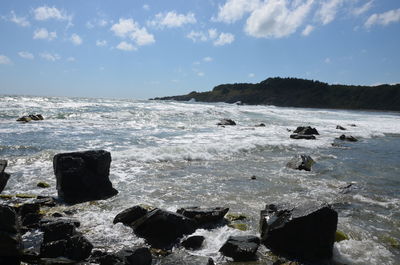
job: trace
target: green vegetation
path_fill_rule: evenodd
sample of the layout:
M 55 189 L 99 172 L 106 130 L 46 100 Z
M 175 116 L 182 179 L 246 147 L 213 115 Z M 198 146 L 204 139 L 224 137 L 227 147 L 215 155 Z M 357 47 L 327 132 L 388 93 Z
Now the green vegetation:
M 216 86 L 212 91 L 206 92 L 192 92 L 186 95 L 158 98 L 154 98 L 157 100 L 170 100 L 187 101 L 193 99 L 202 102 L 219 102 L 234 103 L 240 101 L 244 104 L 256 105 L 271 105 L 291 107 L 325 108 L 342 109 L 359 109 L 400 111 L 400 84 L 393 85 L 365 86 L 341 85 L 331 85 L 318 81 L 293 78 L 269 78 L 257 84 L 244 83 L 226 84 Z

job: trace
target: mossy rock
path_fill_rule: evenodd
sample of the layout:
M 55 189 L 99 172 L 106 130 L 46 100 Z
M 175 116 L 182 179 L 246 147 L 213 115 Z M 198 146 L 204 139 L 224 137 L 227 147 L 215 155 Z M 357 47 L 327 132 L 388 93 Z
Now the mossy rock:
M 0 194 L 0 199 L 3 199 L 8 200 L 13 198 L 13 195 L 4 194 Z
M 48 183 L 44 182 L 39 182 L 37 185 L 37 187 L 44 188 L 49 188 L 50 186 Z
M 29 194 L 16 194 L 15 196 L 18 198 L 28 199 L 31 198 L 37 198 L 37 195 Z
M 242 231 L 247 231 L 248 229 L 248 228 L 247 224 L 239 223 L 235 223 L 233 224 L 228 224 L 229 227 Z
M 337 230 L 335 234 L 335 242 L 340 242 L 345 240 L 349 240 L 350 239 L 348 235 L 341 231 Z
M 243 214 L 233 213 L 229 213 L 224 217 L 228 220 L 231 221 L 235 221 L 247 219 L 247 218 L 248 217 Z
M 396 239 L 390 236 L 385 236 L 383 239 L 383 241 L 387 243 L 392 247 L 398 249 L 400 249 L 400 242 Z

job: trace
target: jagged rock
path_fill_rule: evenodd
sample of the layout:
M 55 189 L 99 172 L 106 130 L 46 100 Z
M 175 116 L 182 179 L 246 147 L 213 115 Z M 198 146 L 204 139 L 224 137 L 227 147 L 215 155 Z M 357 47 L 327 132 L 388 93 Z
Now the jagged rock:
M 314 140 L 317 138 L 313 135 L 305 135 L 295 134 L 291 134 L 290 137 L 292 139 L 301 139 L 310 140 Z
M 126 265 L 151 265 L 152 261 L 151 251 L 147 248 L 143 247 L 141 248 L 123 249 L 117 253 L 118 256 L 122 258 Z
M 336 129 L 341 130 L 345 130 L 347 129 L 339 125 L 338 126 L 337 124 Z
M 312 164 L 316 163 L 314 161 L 310 156 L 306 155 L 297 155 L 291 159 L 286 165 L 289 168 L 293 169 L 311 171 Z
M 262 243 L 275 253 L 286 257 L 291 258 L 309 261 L 317 261 L 331 258 L 338 218 L 338 214 L 329 205 L 313 203 L 309 203 L 300 205 L 295 207 L 283 205 L 279 206 L 272 204 L 266 206 L 265 210 L 261 211 L 260 228 Z
M 205 239 L 204 236 L 196 235 L 198 236 L 191 236 L 181 242 L 181 245 L 186 249 L 195 250 L 200 249 Z
M 358 141 L 355 137 L 351 136 L 347 136 L 343 134 L 344 135 L 342 135 L 338 138 L 343 141 L 356 142 Z
M 253 236 L 230 236 L 224 244 L 219 251 L 225 256 L 233 258 L 234 261 L 252 261 L 257 259 L 256 253 L 258 248 L 260 244 L 260 238 Z
M 44 120 L 43 116 L 40 114 L 32 115 L 34 114 L 32 114 L 28 116 L 30 117 L 30 118 L 35 121 Z
M 155 248 L 166 249 L 171 249 L 175 243 L 177 243 L 178 239 L 187 234 L 191 234 L 195 231 L 197 227 L 197 223 L 195 221 L 184 216 L 183 215 L 159 209 L 154 210 L 149 212 L 144 216 L 140 219 L 134 223 L 133 228 L 135 234 L 140 237 L 144 238 L 151 246 Z
M 319 135 L 319 133 L 316 129 L 309 126 L 304 127 L 302 126 L 298 127 L 297 128 L 293 133 L 301 135 Z
M 9 174 L 5 172 L 5 168 L 7 167 L 7 160 L 0 160 L 0 194 L 3 191 L 7 183 L 10 176 Z
M 13 208 L 5 205 L 0 205 L 0 259 L 11 263 L 1 263 L 4 264 L 14 264 L 14 262 L 18 262 L 20 260 L 21 250 L 22 245 L 21 244 L 21 236 L 19 230 L 19 223 L 17 214 Z
M 148 210 L 138 205 L 139 206 L 134 206 L 123 211 L 116 215 L 113 221 L 114 225 L 115 224 L 119 222 L 123 223 L 124 225 L 128 225 L 128 226 L 142 217 L 146 214 L 147 214 Z
M 53 166 L 57 181 L 57 189 L 59 197 L 68 203 L 76 203 L 94 200 L 106 199 L 117 194 L 119 192 L 111 186 L 112 184 L 109 179 L 109 172 L 111 160 L 111 155 L 109 152 L 102 150 L 92 150 L 92 151 L 68 153 L 63 153 L 55 155 L 53 161 Z
M 223 120 L 219 120 L 221 121 L 217 123 L 217 125 L 222 126 L 228 126 L 230 125 L 233 126 L 237 124 L 232 120 L 230 119 L 221 119 Z
M 73 236 L 76 232 L 76 225 L 73 220 L 63 219 L 58 219 L 55 221 L 51 221 L 47 223 L 41 225 L 41 230 L 44 232 L 43 237 L 43 243 L 65 239 Z
M 220 207 L 210 208 L 192 207 L 188 207 L 186 208 L 182 208 L 177 210 L 177 213 L 181 214 L 187 217 L 195 220 L 199 226 L 207 226 L 211 225 L 211 226 L 223 221 L 225 219 L 223 219 L 225 215 L 229 210 L 229 208 Z
M 82 235 L 78 234 L 73 236 L 67 240 L 67 246 L 65 254 L 65 256 L 73 260 L 79 261 L 84 260 L 89 257 L 93 248 L 93 244 Z

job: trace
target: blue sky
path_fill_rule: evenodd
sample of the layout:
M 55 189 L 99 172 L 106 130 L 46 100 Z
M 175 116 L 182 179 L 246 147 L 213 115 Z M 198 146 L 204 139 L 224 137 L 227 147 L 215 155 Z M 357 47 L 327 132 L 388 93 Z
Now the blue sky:
M 386 83 L 400 83 L 400 0 L 175 0 L 161 1 L 105 0 L 101 1 L 89 0 L 82 1 L 72 0 L 43 1 L 33 0 L 0 0 L 0 94 L 15 94 L 61 96 L 106 97 L 145 99 L 150 97 L 183 94 L 193 91 L 208 91 L 218 84 L 240 82 L 259 82 L 269 77 L 295 77 L 318 80 L 331 83 L 372 85 Z

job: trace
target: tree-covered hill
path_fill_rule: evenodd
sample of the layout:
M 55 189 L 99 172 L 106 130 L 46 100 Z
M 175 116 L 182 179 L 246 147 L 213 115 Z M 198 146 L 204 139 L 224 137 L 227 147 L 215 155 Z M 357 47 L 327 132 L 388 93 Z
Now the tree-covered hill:
M 186 95 L 158 98 L 154 98 L 160 100 L 170 100 L 187 101 L 192 99 L 203 102 L 219 102 L 234 103 L 240 101 L 244 104 L 253 104 L 295 107 L 323 108 L 346 109 L 359 109 L 400 111 L 400 84 L 393 85 L 365 86 L 341 85 L 331 85 L 318 81 L 293 78 L 278 78 L 269 78 L 257 84 L 244 83 L 226 84 L 216 86 L 212 91 L 206 92 L 192 92 Z

